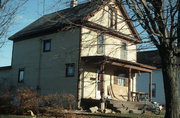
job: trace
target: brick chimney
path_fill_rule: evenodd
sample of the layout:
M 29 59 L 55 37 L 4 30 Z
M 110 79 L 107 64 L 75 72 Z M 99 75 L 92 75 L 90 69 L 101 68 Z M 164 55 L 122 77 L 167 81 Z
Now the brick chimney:
M 70 5 L 70 7 L 74 7 L 78 5 L 78 1 L 76 0 L 71 0 Z

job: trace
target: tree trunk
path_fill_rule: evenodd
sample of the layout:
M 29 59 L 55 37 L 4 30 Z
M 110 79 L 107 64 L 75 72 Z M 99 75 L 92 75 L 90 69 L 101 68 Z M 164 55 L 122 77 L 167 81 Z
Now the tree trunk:
M 177 57 L 174 55 L 172 50 L 170 50 L 163 48 L 163 51 L 161 48 L 160 52 L 159 50 L 162 62 L 162 71 L 164 83 L 165 96 L 166 102 L 166 111 L 165 118 L 180 118 L 180 113 L 179 115 L 180 110 L 179 106 L 178 85 L 178 72 Z

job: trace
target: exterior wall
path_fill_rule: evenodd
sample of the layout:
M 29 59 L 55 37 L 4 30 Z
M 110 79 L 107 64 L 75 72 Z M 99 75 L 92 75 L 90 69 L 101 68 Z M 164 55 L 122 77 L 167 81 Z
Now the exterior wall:
M 97 46 L 98 36 L 103 32 L 100 32 L 94 31 L 85 27 L 82 28 L 81 48 L 81 56 L 107 56 L 120 59 L 124 59 L 121 56 L 121 48 L 122 42 L 126 42 L 127 46 L 127 59 L 125 60 L 136 62 L 136 45 L 132 43 L 119 38 L 113 37 L 104 33 L 103 34 L 105 39 L 104 42 L 104 53 L 102 54 L 98 54 L 97 51 Z M 87 65 L 84 67 L 84 79 L 83 84 L 84 90 L 82 90 L 83 92 L 83 98 L 97 98 L 96 91 L 97 93 L 97 76 L 98 78 L 97 72 L 98 68 L 91 65 Z M 106 5 L 103 9 L 98 12 L 92 17 L 88 20 L 90 21 L 109 28 L 110 24 L 110 16 L 108 12 L 109 8 Z M 118 31 L 127 35 L 131 35 L 131 32 L 127 24 L 123 21 L 122 14 L 121 14 L 119 9 L 117 7 L 118 13 L 118 20 L 117 31 Z M 114 71 L 109 68 L 107 72 L 106 72 L 104 76 L 105 82 L 105 97 L 109 96 L 108 95 L 108 86 L 113 85 L 114 81 Z M 116 88 L 120 88 L 120 92 L 116 94 L 118 95 L 126 95 L 127 97 L 127 87 L 121 87 L 117 85 Z M 132 91 L 136 91 L 136 81 L 134 76 L 131 83 L 131 89 Z M 91 78 L 96 78 L 92 81 Z
M 100 91 L 98 91 L 97 83 L 98 81 L 98 75 L 97 73 L 99 68 L 98 67 L 98 66 L 91 64 L 87 64 L 83 66 L 83 72 L 81 76 L 82 78 L 82 98 L 100 99 Z M 110 66 L 105 66 L 104 81 L 104 88 L 105 98 L 109 98 L 119 100 L 127 100 L 128 92 L 128 87 L 126 86 L 121 86 L 114 84 L 114 80 L 115 76 L 114 74 L 116 70 L 115 70 Z M 131 82 L 131 89 L 132 91 L 136 91 L 136 84 L 135 82 Z M 133 74 L 131 81 L 136 81 L 135 78 L 135 77 Z
M 152 74 L 152 83 L 155 83 L 156 85 L 156 97 L 152 97 L 152 101 L 155 101 L 162 104 L 165 104 L 164 90 L 163 79 L 162 73 L 161 69 L 156 69 L 158 70 L 154 70 Z M 144 92 L 149 92 L 149 74 L 147 73 L 143 73 L 139 76 L 137 76 L 137 91 Z
M 2 91 L 3 93 L 3 91 L 8 89 L 9 87 L 9 89 L 13 87 L 13 81 L 10 80 L 12 79 L 11 76 L 10 69 L 6 70 L 0 70 L 0 91 L 1 89 L 0 93 L 0 95 Z
M 123 41 L 121 39 L 113 37 L 108 35 L 104 35 L 105 40 L 104 45 L 104 51 L 106 51 L 102 54 L 98 54 L 97 51 L 97 38 L 99 34 L 99 33 L 96 32 L 86 28 L 82 28 L 82 39 L 81 56 L 95 56 L 104 55 L 120 59 L 122 59 L 121 54 L 121 45 Z M 136 45 L 133 44 L 129 42 L 125 42 L 127 43 L 127 60 L 130 61 L 136 61 Z
M 178 73 L 178 78 L 179 82 L 178 87 L 179 85 L 179 102 L 180 100 L 180 70 Z
M 99 91 L 97 90 L 98 88 L 97 89 L 98 84 L 97 86 L 98 78 L 98 73 L 97 75 L 98 68 L 97 66 L 90 64 L 92 65 L 87 65 L 82 69 L 84 69 L 83 78 L 83 87 L 84 85 L 83 89 L 82 87 L 83 95 L 82 94 L 83 98 L 87 98 L 100 99 L 100 92 L 99 95 L 95 92 Z M 105 96 L 106 97 L 108 96 L 108 92 L 107 87 L 110 86 L 110 82 L 112 81 L 113 83 L 113 73 L 112 71 L 108 69 L 109 70 L 104 70 L 107 72 L 104 75 L 104 81 L 105 79 L 104 83 L 105 89 L 104 88 Z
M 12 64 L 12 68 L 11 72 L 12 78 L 13 83 L 17 86 L 23 86 L 27 87 L 38 88 L 40 89 L 42 94 L 53 93 L 74 93 L 72 94 L 76 95 L 77 91 L 78 65 L 79 55 L 80 30 L 81 29 L 77 28 L 72 30 L 67 31 L 63 31 L 56 33 L 52 34 L 25 40 L 16 42 L 14 44 L 13 57 Z M 65 77 L 66 67 L 67 62 L 68 63 L 75 63 L 75 77 Z M 43 40 L 48 40 L 46 39 L 51 39 L 51 51 L 49 52 L 43 52 L 42 47 L 43 49 Z M 18 83 L 18 73 L 20 68 L 24 68 L 25 70 L 24 79 L 24 83 Z

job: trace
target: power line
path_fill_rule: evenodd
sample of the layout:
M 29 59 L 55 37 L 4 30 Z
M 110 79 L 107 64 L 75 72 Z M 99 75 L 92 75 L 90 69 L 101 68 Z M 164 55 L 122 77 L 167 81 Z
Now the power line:
M 45 0 L 43 0 L 43 16 L 45 13 Z

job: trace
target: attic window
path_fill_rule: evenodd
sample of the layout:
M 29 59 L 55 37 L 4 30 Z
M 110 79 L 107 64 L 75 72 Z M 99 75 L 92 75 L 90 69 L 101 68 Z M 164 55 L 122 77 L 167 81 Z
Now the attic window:
M 47 52 L 51 50 L 51 40 L 44 40 L 43 43 L 43 52 Z
M 109 20 L 109 27 L 115 29 L 117 29 L 117 11 L 115 7 L 109 7 L 109 17 L 110 15 Z

